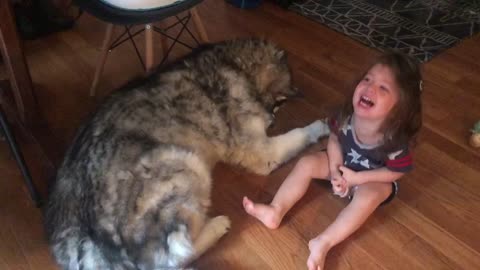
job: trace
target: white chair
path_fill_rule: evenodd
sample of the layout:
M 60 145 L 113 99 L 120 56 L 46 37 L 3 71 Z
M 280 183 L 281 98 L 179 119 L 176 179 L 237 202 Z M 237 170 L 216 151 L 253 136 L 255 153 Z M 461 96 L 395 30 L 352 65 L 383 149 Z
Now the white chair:
M 159 65 L 164 63 L 172 49 L 176 44 L 180 44 L 188 48 L 193 49 L 193 47 L 179 39 L 181 35 L 185 33 L 191 36 L 195 42 L 197 47 L 200 43 L 208 42 L 208 38 L 202 22 L 198 15 L 195 6 L 203 0 L 137 0 L 74 0 L 74 3 L 87 12 L 103 21 L 107 22 L 107 28 L 102 47 L 102 51 L 97 63 L 96 69 L 90 91 L 90 96 L 94 96 L 102 72 L 105 64 L 108 52 L 126 41 L 130 40 L 142 65 L 147 72 L 152 70 L 154 57 L 153 46 L 153 32 L 159 33 L 164 37 L 172 41 L 168 48 L 164 48 L 164 56 Z M 133 37 L 141 33 L 145 31 L 145 60 L 144 62 L 135 43 Z M 176 17 L 176 22 L 161 29 L 152 24 L 169 17 Z M 125 28 L 123 32 L 111 43 L 113 31 L 115 25 L 119 25 Z M 193 19 L 200 41 L 194 36 L 188 27 L 188 22 Z M 167 31 L 178 25 L 182 26 L 177 35 L 173 36 Z M 131 31 L 131 26 L 144 23 L 145 27 L 133 33 Z M 188 11 L 186 15 L 179 17 L 179 14 L 185 11 Z

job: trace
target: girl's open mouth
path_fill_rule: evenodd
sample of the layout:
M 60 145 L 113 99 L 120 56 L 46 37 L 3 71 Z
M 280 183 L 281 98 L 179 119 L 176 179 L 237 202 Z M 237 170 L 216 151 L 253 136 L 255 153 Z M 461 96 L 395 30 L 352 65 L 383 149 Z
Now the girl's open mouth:
M 369 98 L 365 96 L 361 96 L 359 103 L 364 106 L 370 108 L 374 106 L 374 102 Z

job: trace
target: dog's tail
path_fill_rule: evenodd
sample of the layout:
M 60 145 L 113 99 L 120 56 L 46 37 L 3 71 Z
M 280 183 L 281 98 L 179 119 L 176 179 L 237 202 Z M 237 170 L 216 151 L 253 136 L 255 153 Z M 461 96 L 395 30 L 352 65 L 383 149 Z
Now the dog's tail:
M 68 228 L 70 229 L 59 232 L 58 237 L 51 239 L 51 247 L 54 257 L 61 268 L 67 270 L 75 270 L 82 269 L 86 270 L 107 269 L 111 269 L 103 254 L 94 243 L 91 238 L 84 234 L 77 228 Z
M 194 257 L 195 251 L 187 230 L 186 226 L 180 227 L 177 230 L 170 233 L 167 237 L 168 246 L 166 250 L 159 246 L 160 242 L 158 239 L 152 239 L 139 248 L 136 261 L 125 254 L 118 253 L 120 249 L 110 249 L 104 246 L 100 247 L 87 234 L 83 233 L 77 228 L 71 228 L 59 232 L 55 238 L 51 240 L 51 247 L 54 257 L 61 268 L 65 270 L 98 270 L 131 269 L 133 270 L 146 269 L 179 270 L 190 258 Z M 156 252 L 149 252 L 153 246 Z
M 60 194 L 56 192 L 50 194 L 50 198 L 44 209 L 44 223 L 46 232 L 53 255 L 60 267 L 66 270 L 77 270 L 82 269 L 86 270 L 109 269 L 104 254 L 94 242 L 89 235 L 88 231 L 81 220 L 82 216 L 78 214 L 81 211 L 87 211 L 85 206 L 76 205 L 77 200 L 74 199 L 75 195 L 71 194 Z
M 53 228 L 47 229 L 51 250 L 56 261 L 60 268 L 66 270 L 112 270 L 117 269 L 132 270 L 149 269 L 178 270 L 194 256 L 195 250 L 187 228 L 185 224 L 176 224 L 176 226 L 171 226 L 170 230 L 160 237 L 152 237 L 136 247 L 133 243 L 123 243 L 123 247 L 109 247 L 104 239 L 93 239 L 86 229 L 80 226 L 70 219 L 65 222 L 60 221 L 55 224 Z
M 83 181 L 75 181 L 62 173 L 53 189 L 45 210 L 45 226 L 52 252 L 58 264 L 65 270 L 111 270 L 118 269 L 127 270 L 160 269 L 164 270 L 179 269 L 196 257 L 198 247 L 194 245 L 189 231 L 188 222 L 174 205 L 181 201 L 193 201 L 191 207 L 200 209 L 198 205 L 199 199 L 190 198 L 193 190 L 205 189 L 207 199 L 210 188 L 210 175 L 207 167 L 197 156 L 189 152 L 171 149 L 165 150 L 157 149 L 151 153 L 146 154 L 140 159 L 143 165 L 122 181 L 139 182 L 140 174 L 148 180 L 144 182 L 152 185 L 134 198 L 149 198 L 136 213 L 138 217 L 125 220 L 114 219 L 111 231 L 99 222 L 102 212 L 94 205 L 95 201 L 89 191 L 91 188 Z M 186 163 L 185 169 L 172 176 L 171 172 L 162 167 L 163 163 L 181 164 Z M 128 217 L 130 207 L 119 208 L 117 216 Z M 188 185 L 193 177 L 199 177 L 204 180 L 193 181 L 196 185 Z M 168 178 L 162 177 L 164 173 L 168 173 Z M 194 170 L 190 172 L 187 168 Z

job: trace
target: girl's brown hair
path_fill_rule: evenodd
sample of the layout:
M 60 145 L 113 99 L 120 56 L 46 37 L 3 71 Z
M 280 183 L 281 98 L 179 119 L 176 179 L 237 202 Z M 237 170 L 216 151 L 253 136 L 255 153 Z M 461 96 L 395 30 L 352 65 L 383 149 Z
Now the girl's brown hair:
M 379 150 L 384 154 L 390 153 L 403 145 L 414 143 L 417 135 L 422 125 L 422 107 L 421 102 L 422 82 L 422 78 L 418 61 L 407 55 L 396 51 L 388 51 L 379 57 L 370 67 L 362 77 L 363 78 L 370 68 L 378 64 L 389 67 L 393 73 L 396 85 L 399 91 L 399 97 L 398 101 L 382 124 L 380 131 L 384 134 L 384 139 L 382 147 Z M 354 90 L 350 94 L 349 99 L 347 99 L 339 116 L 338 122 L 341 126 L 353 113 L 353 108 L 352 101 Z

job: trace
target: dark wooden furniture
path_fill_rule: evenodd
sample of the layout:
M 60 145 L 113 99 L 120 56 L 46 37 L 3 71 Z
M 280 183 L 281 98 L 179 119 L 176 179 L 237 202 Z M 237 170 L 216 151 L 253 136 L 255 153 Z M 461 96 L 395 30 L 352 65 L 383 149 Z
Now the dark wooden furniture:
M 22 46 L 16 27 L 13 12 L 11 5 L 10 0 L 0 1 L 0 40 L 1 52 L 13 95 L 18 116 L 21 121 L 28 126 L 32 125 L 35 116 L 36 104 L 33 92 L 31 78 L 25 59 L 22 48 Z
M 0 134 L 4 135 L 6 140 L 18 166 L 23 177 L 28 191 L 32 200 L 33 200 L 37 207 L 40 207 L 42 204 L 42 200 L 40 195 L 32 180 L 32 177 L 29 170 L 22 153 L 8 122 L 3 110 L 0 106 Z
M 0 94 L 1 128 L 3 132 L 15 159 L 26 182 L 27 188 L 33 200 L 38 207 L 41 203 L 41 197 L 34 184 L 31 178 L 39 180 L 51 177 L 54 173 L 55 169 L 52 160 L 55 147 L 54 136 L 44 135 L 49 133 L 48 128 L 41 116 L 34 93 L 32 81 L 23 51 L 23 47 L 16 27 L 14 15 L 10 0 L 2 0 L 0 3 L 0 47 L 3 63 L 1 63 L 5 69 L 7 84 L 2 84 Z M 18 137 L 27 140 L 18 140 L 29 145 L 28 149 L 36 164 L 29 163 L 37 170 L 32 170 L 32 177 L 25 161 L 23 152 L 21 148 L 22 143 L 17 144 L 13 129 Z M 8 120 L 13 124 L 9 125 Z M 38 136 L 40 133 L 43 137 Z M 47 142 L 44 138 L 48 138 Z M 47 153 L 46 149 L 50 149 Z

